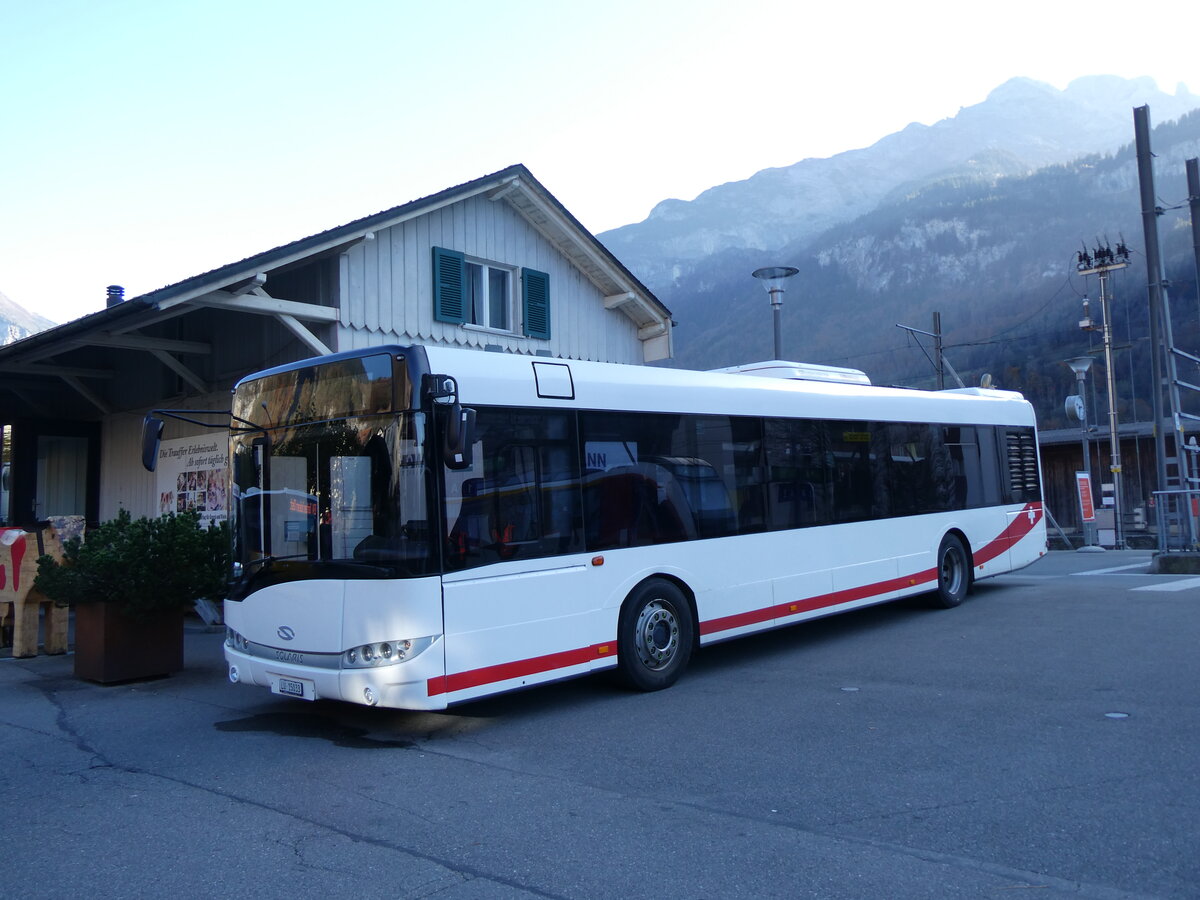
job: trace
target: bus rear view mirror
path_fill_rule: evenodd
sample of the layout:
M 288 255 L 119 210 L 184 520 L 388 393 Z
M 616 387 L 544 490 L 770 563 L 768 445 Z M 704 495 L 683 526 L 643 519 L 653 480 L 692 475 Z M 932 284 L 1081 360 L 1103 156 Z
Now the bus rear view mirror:
M 448 410 L 443 448 L 443 460 L 446 467 L 452 470 L 462 470 L 471 468 L 473 461 L 473 449 L 475 429 L 476 411 L 471 408 L 464 408 L 455 401 Z
M 165 422 L 148 413 L 144 418 L 142 432 L 142 464 L 147 471 L 154 472 L 157 464 L 159 446 Z

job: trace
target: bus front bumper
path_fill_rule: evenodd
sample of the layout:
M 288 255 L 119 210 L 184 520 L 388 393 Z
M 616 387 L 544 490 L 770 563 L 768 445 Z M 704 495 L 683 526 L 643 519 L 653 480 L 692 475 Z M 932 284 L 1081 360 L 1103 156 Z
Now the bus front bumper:
M 281 696 L 305 700 L 331 699 L 371 706 L 416 710 L 436 710 L 446 708 L 445 695 L 429 696 L 429 684 L 444 674 L 442 647 L 440 640 L 412 659 L 394 664 L 363 668 L 322 668 L 253 656 L 226 645 L 223 649 L 231 683 L 262 686 Z

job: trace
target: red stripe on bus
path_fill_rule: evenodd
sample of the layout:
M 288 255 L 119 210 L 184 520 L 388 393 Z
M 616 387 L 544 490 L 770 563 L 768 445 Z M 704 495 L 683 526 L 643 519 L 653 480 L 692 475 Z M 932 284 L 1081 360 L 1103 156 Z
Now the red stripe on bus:
M 700 623 L 700 635 L 706 635 L 735 628 L 758 624 L 926 584 L 936 584 L 937 570 L 932 568 L 896 578 L 711 620 Z M 440 695 L 587 663 L 604 656 L 616 656 L 617 642 L 611 641 L 590 646 L 461 672 L 429 679 L 427 685 L 428 696 Z M 974 562 L 977 567 L 999 556 L 1028 534 L 1042 517 L 1042 504 L 1036 502 L 1027 504 L 1002 533 L 974 554 Z
M 876 583 L 846 589 L 795 601 L 791 601 L 765 608 L 706 621 L 700 624 L 701 636 L 760 623 L 855 601 L 936 581 L 936 570 L 930 569 L 925 571 Z
M 1024 508 L 998 537 L 974 554 L 974 562 L 977 567 L 995 558 L 1015 545 L 1028 534 L 1042 517 L 1043 511 L 1041 502 L 1028 503 Z
M 843 590 L 706 621 L 700 624 L 700 635 L 707 635 L 844 604 L 928 583 L 936 583 L 937 569 L 928 569 L 922 571 L 876 583 Z M 1030 532 L 1043 515 L 1041 503 L 1029 503 L 1002 533 L 974 554 L 974 564 L 978 566 L 990 561 L 1009 549 Z
M 571 650 L 461 672 L 429 679 L 427 687 L 428 697 L 541 673 L 587 663 L 602 657 L 615 656 L 616 642 L 611 641 Z

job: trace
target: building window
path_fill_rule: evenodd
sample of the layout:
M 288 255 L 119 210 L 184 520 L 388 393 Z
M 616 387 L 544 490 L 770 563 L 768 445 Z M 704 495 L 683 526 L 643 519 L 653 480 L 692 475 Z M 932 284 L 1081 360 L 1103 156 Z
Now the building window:
M 466 292 L 465 323 L 503 331 L 513 331 L 513 318 L 511 305 L 513 274 L 512 270 L 494 263 L 465 260 Z
M 433 303 L 435 320 L 452 324 L 472 325 L 505 332 L 519 332 L 528 337 L 546 340 L 550 338 L 550 307 L 549 274 L 522 267 L 518 281 L 517 268 L 499 263 L 467 257 L 461 252 L 433 247 Z M 516 297 L 519 284 L 520 298 Z

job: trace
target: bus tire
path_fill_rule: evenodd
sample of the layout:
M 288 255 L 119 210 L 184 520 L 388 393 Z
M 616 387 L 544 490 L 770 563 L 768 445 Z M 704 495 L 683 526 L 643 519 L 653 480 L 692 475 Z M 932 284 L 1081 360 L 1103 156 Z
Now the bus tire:
M 968 555 L 962 540 L 954 534 L 948 534 L 942 539 L 937 556 L 937 588 L 934 598 L 937 606 L 941 608 L 952 608 L 961 604 L 966 597 L 971 587 L 971 569 Z
M 688 600 L 678 586 L 664 579 L 654 578 L 641 583 L 626 599 L 621 609 L 618 625 L 618 673 L 622 681 L 634 688 L 644 691 L 655 691 L 669 687 L 676 682 L 688 664 L 695 639 L 695 622 Z

